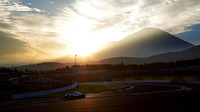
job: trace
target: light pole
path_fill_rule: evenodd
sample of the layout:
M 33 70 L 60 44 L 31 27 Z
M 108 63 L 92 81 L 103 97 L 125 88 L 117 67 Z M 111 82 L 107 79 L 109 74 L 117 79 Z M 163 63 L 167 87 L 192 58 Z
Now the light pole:
M 77 54 L 75 54 L 75 64 L 76 66 L 76 62 Z

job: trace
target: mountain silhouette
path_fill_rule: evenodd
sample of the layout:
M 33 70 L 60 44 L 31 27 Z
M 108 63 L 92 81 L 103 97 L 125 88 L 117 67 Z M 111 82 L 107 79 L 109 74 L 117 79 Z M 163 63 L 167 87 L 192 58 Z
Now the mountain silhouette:
M 39 70 L 44 71 L 54 70 L 59 68 L 63 68 L 67 66 L 71 66 L 74 64 L 72 63 L 66 63 L 52 62 L 46 62 L 42 63 L 34 64 L 19 66 L 13 68 L 17 68 L 18 70 L 25 71 L 27 68 L 27 70 L 36 71 L 41 71 Z
M 164 31 L 154 28 L 146 28 L 129 36 L 119 41 L 115 42 L 111 42 L 104 47 L 104 49 L 94 53 L 90 56 L 84 57 L 78 56 L 77 61 L 78 64 L 118 64 L 124 62 L 122 63 L 129 64 L 142 64 L 146 63 L 163 62 L 168 62 L 181 60 L 186 59 L 184 60 L 199 58 L 200 56 L 200 46 L 195 46 L 176 37 Z M 74 55 L 67 55 L 69 56 L 64 56 L 50 61 L 53 62 L 67 62 L 65 63 L 44 63 L 29 65 L 15 67 L 19 69 L 42 70 L 50 70 L 64 67 L 74 65 Z M 101 60 L 99 61 L 96 60 Z
M 99 64 L 117 64 L 121 63 L 128 64 L 143 64 L 148 63 L 165 62 L 174 62 L 180 60 L 185 60 L 200 59 L 200 45 L 198 46 L 196 46 L 192 48 L 190 48 L 186 50 L 178 52 L 171 52 L 162 54 L 149 57 L 145 58 L 141 58 L 127 57 L 118 57 L 106 59 L 98 61 Z
M 112 44 L 108 45 L 107 46 L 107 47 L 93 54 L 93 56 L 97 58 L 98 59 L 102 59 L 116 57 L 139 57 L 139 58 L 143 57 L 147 57 L 164 53 L 171 52 L 181 51 L 195 46 L 178 38 L 164 31 L 160 30 L 156 28 L 146 28 L 129 36 L 121 40 L 116 42 L 112 42 Z
M 199 53 L 200 49 L 200 45 L 198 46 L 196 46 L 192 48 L 179 52 L 171 52 L 158 55 L 149 57 L 144 60 L 144 61 L 153 63 L 154 62 L 168 62 L 182 60 L 188 60 L 200 58 L 200 51 Z

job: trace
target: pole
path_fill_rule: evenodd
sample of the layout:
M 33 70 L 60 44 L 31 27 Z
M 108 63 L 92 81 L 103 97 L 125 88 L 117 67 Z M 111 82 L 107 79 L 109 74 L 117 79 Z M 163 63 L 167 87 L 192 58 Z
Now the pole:
M 76 62 L 77 54 L 75 54 L 75 64 L 76 66 Z

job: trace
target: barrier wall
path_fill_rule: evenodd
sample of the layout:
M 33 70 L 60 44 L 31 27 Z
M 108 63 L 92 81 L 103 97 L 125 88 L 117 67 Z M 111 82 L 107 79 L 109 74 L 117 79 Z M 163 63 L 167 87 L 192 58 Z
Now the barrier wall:
M 174 80 L 130 80 L 128 81 L 104 81 L 90 82 L 85 82 L 84 84 L 101 83 L 173 83 L 171 82 L 181 83 L 196 84 L 200 84 L 200 81 L 181 81 L 181 82 Z
M 18 94 L 14 94 L 12 97 L 12 99 L 19 99 L 32 97 L 44 95 L 56 93 L 68 90 L 72 89 L 80 85 L 76 82 L 77 83 L 73 83 L 75 84 L 69 86 L 56 89 L 54 89 L 42 91 L 29 93 Z
M 135 80 L 131 81 L 104 81 L 90 82 L 85 82 L 84 84 L 98 83 L 171 83 L 171 80 Z
M 182 81 L 200 81 L 200 76 L 134 76 L 136 77 L 121 78 L 113 78 L 112 81 L 126 81 L 141 80 L 173 80 L 177 81 L 175 80 Z

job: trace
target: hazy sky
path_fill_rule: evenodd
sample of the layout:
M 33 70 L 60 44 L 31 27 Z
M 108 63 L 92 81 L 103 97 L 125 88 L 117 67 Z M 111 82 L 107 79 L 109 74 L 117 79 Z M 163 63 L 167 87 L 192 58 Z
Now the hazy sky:
M 173 34 L 183 33 L 189 31 L 191 32 L 190 37 L 181 37 L 189 42 L 200 41 L 196 34 L 191 33 L 193 30 L 198 32 L 200 21 L 200 0 L 0 0 L 0 64 L 27 63 L 32 63 L 48 59 L 70 54 L 86 55 L 96 50 L 100 49 L 103 44 L 109 41 L 116 41 L 121 39 L 130 34 L 147 27 L 155 27 L 166 31 Z

